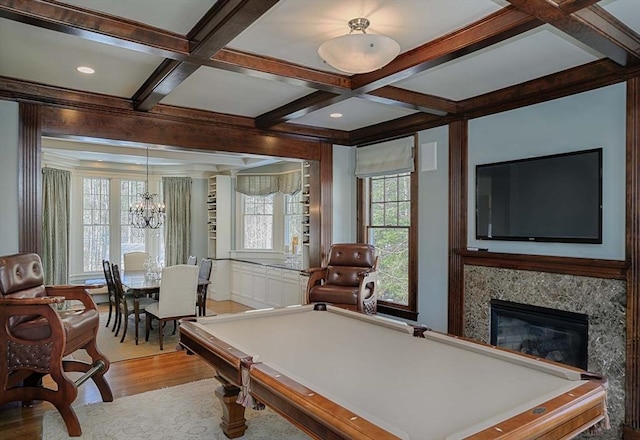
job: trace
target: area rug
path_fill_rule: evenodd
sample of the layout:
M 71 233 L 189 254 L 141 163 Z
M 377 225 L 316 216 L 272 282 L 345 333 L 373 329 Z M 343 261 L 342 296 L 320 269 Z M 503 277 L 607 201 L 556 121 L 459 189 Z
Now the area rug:
M 153 329 L 150 333 L 149 341 L 145 341 L 145 326 L 144 315 L 139 325 L 139 342 L 136 346 L 135 339 L 134 318 L 130 316 L 129 323 L 129 327 L 124 341 L 120 343 L 122 332 L 122 327 L 118 337 L 114 336 L 116 333 L 111 331 L 113 319 L 110 326 L 106 328 L 106 324 L 108 317 L 108 313 L 100 313 L 100 325 L 98 333 L 97 345 L 99 349 L 111 362 L 142 357 L 175 351 L 177 345 L 179 340 L 179 330 L 172 336 L 173 328 L 173 323 L 167 323 L 164 332 L 164 350 L 159 350 L 159 335 L 157 325 L 154 325 Z M 90 361 L 90 358 L 84 350 L 79 350 L 71 356 L 80 360 Z
M 213 393 L 219 383 L 214 379 L 208 379 L 187 384 L 120 398 L 108 403 L 99 403 L 82 406 L 74 406 L 82 428 L 82 439 L 93 440 L 174 440 L 227 439 L 219 426 L 221 419 L 220 403 Z M 278 439 L 309 440 L 308 436 L 270 409 L 259 411 L 248 409 L 245 412 L 248 428 L 242 438 L 248 440 L 273 440 Z M 57 411 L 52 410 L 45 413 L 43 417 L 43 440 L 72 439 L 68 436 L 63 420 Z

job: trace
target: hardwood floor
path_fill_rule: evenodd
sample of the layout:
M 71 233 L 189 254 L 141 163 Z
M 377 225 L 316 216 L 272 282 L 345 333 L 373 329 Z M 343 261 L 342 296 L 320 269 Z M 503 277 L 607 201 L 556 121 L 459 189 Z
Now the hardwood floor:
M 183 352 L 169 352 L 158 355 L 121 361 L 112 363 L 106 377 L 116 399 L 117 398 L 213 377 L 215 372 L 211 367 L 196 356 L 190 356 Z M 40 439 L 42 434 L 42 418 L 45 411 L 55 409 L 52 405 L 46 402 L 41 402 L 30 408 L 22 408 L 20 403 L 14 403 L 0 407 L 0 440 L 9 439 Z M 93 382 L 89 380 L 79 388 L 79 394 L 74 404 L 78 405 L 100 402 L 101 398 L 99 393 Z M 231 301 L 216 301 L 208 300 L 207 308 L 219 314 L 241 312 L 250 308 Z

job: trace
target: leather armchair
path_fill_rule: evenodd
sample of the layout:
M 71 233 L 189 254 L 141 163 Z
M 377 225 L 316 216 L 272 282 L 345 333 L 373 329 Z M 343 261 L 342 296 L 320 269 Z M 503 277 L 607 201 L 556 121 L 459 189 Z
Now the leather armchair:
M 104 375 L 109 367 L 109 360 L 97 349 L 96 340 L 99 323 L 99 315 L 94 302 L 83 286 L 44 286 L 41 260 L 37 254 L 18 254 L 0 257 L 0 406 L 9 402 L 20 401 L 29 406 L 34 400 L 49 401 L 57 408 L 63 418 L 70 436 L 81 436 L 79 421 L 71 405 L 78 395 L 77 387 L 91 377 L 105 401 L 113 401 L 113 395 Z M 92 364 L 74 359 L 62 359 L 79 349 L 85 349 L 92 360 Z M 56 310 L 66 301 L 80 301 L 82 308 L 64 310 Z M 49 388 L 42 385 L 42 378 L 48 374 L 57 386 Z M 85 373 L 74 382 L 67 376 L 67 372 Z
M 354 243 L 332 244 L 325 264 L 321 267 L 306 269 L 309 279 L 306 292 L 306 303 L 312 303 L 322 302 L 367 314 L 375 314 L 377 305 L 376 291 L 378 258 L 373 245 Z

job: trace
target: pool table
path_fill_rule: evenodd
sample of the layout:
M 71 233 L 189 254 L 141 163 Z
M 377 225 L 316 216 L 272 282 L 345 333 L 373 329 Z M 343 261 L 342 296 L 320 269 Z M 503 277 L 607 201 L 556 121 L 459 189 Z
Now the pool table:
M 229 438 L 241 437 L 247 428 L 242 405 L 235 403 L 237 399 L 247 405 L 253 399 L 273 409 L 312 437 L 320 439 L 495 439 L 569 438 L 596 425 L 606 425 L 605 379 L 587 372 L 465 339 L 423 329 L 419 331 L 404 323 L 375 316 L 369 316 L 321 304 L 299 306 L 183 320 L 180 329 L 180 343 L 188 352 L 197 354 L 213 366 L 222 385 L 215 391 L 223 406 L 222 429 Z

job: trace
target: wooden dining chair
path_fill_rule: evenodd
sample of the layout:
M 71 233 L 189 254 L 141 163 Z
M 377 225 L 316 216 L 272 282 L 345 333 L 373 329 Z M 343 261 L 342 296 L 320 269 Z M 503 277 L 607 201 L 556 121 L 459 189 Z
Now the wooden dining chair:
M 198 266 L 188 265 L 176 265 L 163 268 L 158 303 L 149 305 L 145 308 L 146 324 L 145 340 L 148 341 L 151 328 L 151 322 L 153 318 L 158 320 L 159 341 L 160 349 L 163 350 L 163 331 L 164 324 L 168 321 L 174 321 L 174 332 L 175 335 L 178 319 L 197 316 L 194 306 L 197 300 L 198 275 L 199 271 Z
M 187 264 L 190 265 L 196 265 L 197 263 L 197 257 L 195 255 L 191 255 L 188 257 Z
M 118 319 L 118 309 L 115 286 L 112 275 L 111 265 L 108 260 L 102 260 L 103 269 L 106 285 L 107 283 L 108 303 L 109 308 L 108 311 L 108 317 L 106 327 L 109 327 L 112 317 L 114 318 L 114 322 L 111 331 L 114 331 L 116 327 Z
M 199 284 L 197 291 L 197 300 L 198 316 L 206 316 L 206 306 L 207 296 L 209 284 Z M 200 263 L 199 269 L 198 280 L 209 280 L 211 275 L 213 261 L 208 258 L 203 258 Z
M 115 336 L 118 336 L 121 326 L 124 323 L 122 334 L 120 341 L 121 344 L 125 339 L 128 327 L 128 321 L 130 316 L 134 314 L 135 310 L 134 299 L 132 295 L 128 296 L 122 283 L 118 265 L 114 264 L 112 268 L 113 281 L 115 286 L 118 315 L 117 321 L 117 326 Z M 138 298 L 139 306 L 139 310 L 142 311 L 151 304 L 157 303 L 157 300 L 147 297 Z

